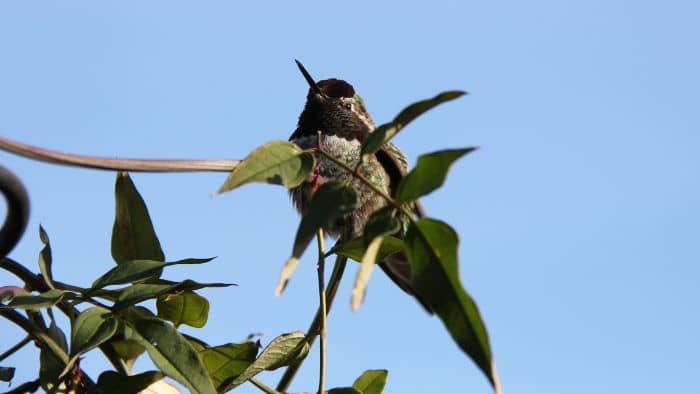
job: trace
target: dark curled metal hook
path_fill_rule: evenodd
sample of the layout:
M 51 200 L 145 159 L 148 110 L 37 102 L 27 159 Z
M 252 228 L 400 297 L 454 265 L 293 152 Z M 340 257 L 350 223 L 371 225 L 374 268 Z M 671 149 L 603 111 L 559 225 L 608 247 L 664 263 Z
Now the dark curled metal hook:
M 3 166 L 0 166 L 0 191 L 4 196 L 6 201 L 7 209 L 6 219 L 0 231 L 0 258 L 7 256 L 10 252 L 18 243 L 26 228 L 29 216 L 29 200 L 27 192 L 22 183 L 15 175 Z

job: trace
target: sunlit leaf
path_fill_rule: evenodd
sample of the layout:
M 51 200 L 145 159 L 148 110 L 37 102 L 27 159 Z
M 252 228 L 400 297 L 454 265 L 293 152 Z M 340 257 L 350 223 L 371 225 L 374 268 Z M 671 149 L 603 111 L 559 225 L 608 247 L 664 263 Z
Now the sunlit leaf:
M 227 391 L 241 384 L 264 370 L 272 370 L 289 365 L 305 357 L 308 352 L 308 343 L 304 334 L 298 331 L 287 334 L 284 334 L 276 338 L 263 350 L 255 361 L 251 364 L 236 378 L 225 387 Z
M 54 289 L 53 278 L 51 269 L 52 259 L 52 255 L 51 248 L 48 236 L 43 227 L 40 224 L 39 229 L 39 233 L 40 239 L 44 246 L 40 252 L 38 260 L 38 264 L 43 278 L 46 283 L 50 289 Z
M 117 332 L 118 323 L 113 314 L 108 310 L 104 308 L 95 306 L 87 309 L 79 314 L 72 325 L 71 336 L 71 356 L 75 356 L 83 353 L 109 340 Z
M 184 385 L 193 393 L 217 393 L 198 353 L 186 339 L 172 326 L 164 321 L 157 319 L 146 318 L 128 322 L 133 331 L 125 331 L 125 334 L 133 336 L 126 339 L 133 339 L 139 341 L 146 349 L 152 361 L 162 372 Z
M 111 371 L 105 371 L 98 376 L 96 391 L 100 394 L 117 394 L 138 393 L 150 386 L 152 384 L 164 378 L 164 374 L 159 371 L 149 371 L 134 375 L 123 375 L 117 372 Z
M 464 155 L 474 151 L 477 147 L 468 147 L 468 148 L 444 150 L 422 155 L 419 157 L 416 166 L 400 181 L 396 194 L 396 200 L 399 202 L 405 202 L 412 201 L 422 196 L 430 193 L 444 184 L 448 171 L 452 163 Z
M 355 380 L 352 387 L 358 390 L 364 394 L 381 394 L 386 383 L 388 372 L 387 370 L 368 370 Z
M 381 125 L 374 131 L 368 135 L 362 145 L 361 154 L 365 156 L 372 154 L 379 150 L 382 146 L 404 127 L 413 120 L 432 108 L 440 104 L 457 98 L 465 94 L 465 92 L 459 91 L 448 91 L 439 94 L 431 99 L 423 100 L 412 104 L 400 112 L 391 122 Z
M 285 287 L 288 280 L 291 275 L 295 261 L 300 257 L 320 228 L 342 215 L 353 211 L 357 206 L 357 200 L 355 192 L 351 187 L 339 182 L 329 182 L 321 185 L 314 194 L 309 204 L 308 212 L 302 218 L 297 231 L 292 252 L 292 256 L 283 270 L 277 285 L 276 294 L 280 294 Z
M 0 305 L 0 309 L 18 309 L 37 310 L 50 307 L 56 304 L 63 298 L 64 294 L 63 290 L 53 289 L 36 295 L 19 295 L 15 297 L 6 305 Z
M 412 282 L 415 289 L 440 318 L 456 343 L 477 365 L 481 369 L 498 392 L 499 388 L 497 375 L 492 357 L 487 331 L 476 305 L 464 289 L 459 278 L 457 256 L 458 237 L 454 230 L 444 222 L 428 218 L 424 218 L 410 224 L 405 239 L 406 253 L 412 268 Z
M 246 342 L 239 344 L 228 344 L 219 346 L 202 348 L 199 352 L 204 364 L 212 379 L 217 389 L 221 390 L 230 382 L 237 377 L 255 360 L 258 350 L 258 344 L 254 342 Z
M 121 290 L 118 298 L 113 307 L 114 310 L 119 310 L 129 306 L 134 305 L 149 299 L 154 299 L 165 294 L 186 291 L 191 291 L 203 288 L 212 287 L 227 287 L 234 284 L 220 283 L 200 283 L 190 280 L 186 280 L 178 283 L 168 284 L 135 284 Z
M 164 295 L 159 297 L 156 304 L 159 318 L 171 321 L 176 327 L 181 324 L 185 324 L 193 327 L 200 328 L 204 326 L 208 318 L 209 306 L 207 299 L 191 291 L 181 293 Z
M 129 176 L 127 172 L 119 172 L 116 179 L 115 192 L 116 209 L 112 235 L 111 248 L 112 255 L 117 264 L 127 261 L 140 259 L 149 260 L 164 261 L 165 257 L 154 229 L 145 203 Z
M 287 141 L 272 141 L 259 147 L 249 154 L 230 174 L 218 191 L 220 193 L 232 190 L 244 184 L 252 182 L 259 182 L 283 185 L 288 188 L 298 186 L 307 179 L 313 167 L 314 160 L 312 154 L 304 152 L 296 145 Z

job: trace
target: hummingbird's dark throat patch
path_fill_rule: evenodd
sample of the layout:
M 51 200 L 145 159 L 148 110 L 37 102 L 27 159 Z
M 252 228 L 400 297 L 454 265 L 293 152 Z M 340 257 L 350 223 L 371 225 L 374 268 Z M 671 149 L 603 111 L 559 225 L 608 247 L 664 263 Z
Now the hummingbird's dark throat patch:
M 334 98 L 351 98 L 355 96 L 355 91 L 352 85 L 343 80 L 333 78 L 329 79 L 323 80 L 317 83 L 318 87 L 327 95 Z

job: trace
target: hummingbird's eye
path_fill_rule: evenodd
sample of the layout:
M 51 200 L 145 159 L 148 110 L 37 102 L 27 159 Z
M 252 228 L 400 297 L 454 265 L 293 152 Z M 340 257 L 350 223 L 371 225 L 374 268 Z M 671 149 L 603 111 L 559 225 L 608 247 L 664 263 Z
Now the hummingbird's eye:
M 352 110 L 353 106 L 352 107 L 352 103 L 348 103 L 344 104 L 344 107 L 348 110 Z

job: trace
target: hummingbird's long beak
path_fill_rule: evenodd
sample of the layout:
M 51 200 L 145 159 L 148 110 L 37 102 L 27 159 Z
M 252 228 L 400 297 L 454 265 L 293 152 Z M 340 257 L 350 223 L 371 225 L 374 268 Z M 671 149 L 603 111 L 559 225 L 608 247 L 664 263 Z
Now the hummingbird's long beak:
M 302 74 L 309 85 L 312 91 L 322 97 L 326 98 L 327 96 L 318 86 L 314 80 L 305 68 L 300 61 L 295 59 L 295 61 Z

